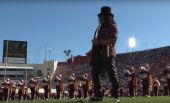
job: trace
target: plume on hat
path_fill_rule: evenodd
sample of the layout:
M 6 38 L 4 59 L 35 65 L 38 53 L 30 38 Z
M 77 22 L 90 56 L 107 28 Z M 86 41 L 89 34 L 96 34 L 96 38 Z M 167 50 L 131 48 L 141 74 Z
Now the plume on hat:
M 147 67 L 141 66 L 140 69 L 142 71 L 149 71 L 145 68 Z

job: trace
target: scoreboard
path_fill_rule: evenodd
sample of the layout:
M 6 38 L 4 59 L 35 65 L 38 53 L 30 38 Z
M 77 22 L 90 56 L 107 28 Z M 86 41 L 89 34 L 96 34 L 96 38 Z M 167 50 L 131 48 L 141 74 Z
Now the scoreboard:
M 3 51 L 3 63 L 7 62 L 8 63 L 17 63 L 26 64 L 27 62 L 27 41 L 20 41 L 8 40 L 4 40 Z

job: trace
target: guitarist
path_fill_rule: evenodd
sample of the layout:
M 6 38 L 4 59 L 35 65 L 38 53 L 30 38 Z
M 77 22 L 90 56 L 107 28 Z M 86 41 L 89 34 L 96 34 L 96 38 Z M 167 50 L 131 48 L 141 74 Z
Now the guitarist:
M 121 101 L 118 99 L 119 95 L 119 83 L 118 79 L 117 70 L 115 64 L 116 52 L 115 47 L 116 39 L 117 41 L 118 31 L 117 26 L 113 18 L 114 16 L 111 12 L 111 8 L 107 6 L 105 6 L 101 8 L 101 13 L 98 15 L 99 19 L 99 25 L 95 32 L 94 38 L 92 41 L 93 46 L 92 47 L 91 60 L 90 64 L 92 68 L 91 73 L 94 86 L 94 96 L 91 97 L 91 101 L 101 101 L 103 98 L 99 76 L 103 77 L 106 70 L 112 85 L 115 98 L 115 101 Z

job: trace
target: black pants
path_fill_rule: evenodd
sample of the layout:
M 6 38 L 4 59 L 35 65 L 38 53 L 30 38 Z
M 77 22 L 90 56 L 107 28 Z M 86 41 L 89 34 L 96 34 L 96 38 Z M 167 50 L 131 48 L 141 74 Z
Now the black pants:
M 35 87 L 30 87 L 31 93 L 31 100 L 34 100 L 35 98 Z
M 61 91 L 60 86 L 56 86 L 57 99 L 60 99 L 61 97 Z
M 109 77 L 110 81 L 112 85 L 114 96 L 117 99 L 119 96 L 119 82 L 118 78 L 117 71 L 115 64 L 115 59 L 114 57 L 104 58 L 99 56 L 95 58 L 95 61 L 93 61 L 91 73 L 92 74 L 92 78 L 94 86 L 94 95 L 98 97 L 103 97 L 102 94 L 101 88 L 101 84 L 99 79 L 99 75 L 100 77 L 104 71 L 106 71 Z
M 22 100 L 23 95 L 23 91 L 24 90 L 20 89 L 18 91 L 18 100 Z
M 167 79 L 168 89 L 168 94 L 170 97 L 170 79 Z
M 157 86 L 155 86 L 153 87 L 154 95 L 154 96 L 158 96 L 159 94 L 159 90 Z
M 74 91 L 75 90 L 71 89 L 69 91 L 69 96 L 70 98 L 74 98 L 75 96 L 74 95 Z
M 169 92 L 168 88 L 169 90 L 168 86 L 164 86 L 163 89 L 163 94 L 164 96 L 168 96 L 168 90 Z
M 0 101 L 4 100 L 3 99 L 3 92 L 0 92 Z
M 149 91 L 148 83 L 147 79 L 143 79 L 142 82 L 142 86 L 143 96 L 149 95 L 148 91 Z
M 15 100 L 15 91 L 12 91 L 11 95 L 11 99 L 12 101 Z
M 4 88 L 3 90 L 4 96 L 4 100 L 7 101 L 8 101 L 9 97 L 9 89 L 8 88 Z
M 44 95 L 45 99 L 49 99 L 49 91 L 50 93 L 48 86 L 44 86 Z
M 129 81 L 128 83 L 129 89 L 129 93 L 130 97 L 134 97 L 135 95 L 135 89 L 133 83 L 133 81 Z
M 88 89 L 87 91 L 88 87 L 85 85 L 83 85 L 83 94 L 84 98 L 87 98 L 88 94 Z

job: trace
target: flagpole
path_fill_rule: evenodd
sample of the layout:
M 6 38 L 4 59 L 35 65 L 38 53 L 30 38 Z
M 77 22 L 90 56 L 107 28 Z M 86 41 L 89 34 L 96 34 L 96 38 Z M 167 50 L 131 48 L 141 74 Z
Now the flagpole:
M 47 51 L 46 44 L 46 40 L 45 42 L 45 74 L 46 72 L 45 76 L 47 73 Z

